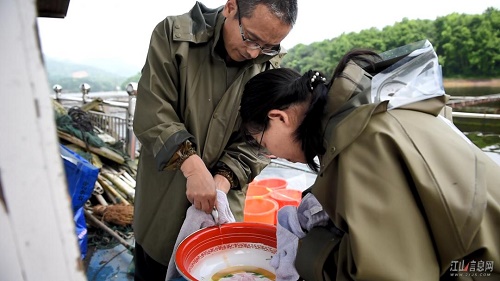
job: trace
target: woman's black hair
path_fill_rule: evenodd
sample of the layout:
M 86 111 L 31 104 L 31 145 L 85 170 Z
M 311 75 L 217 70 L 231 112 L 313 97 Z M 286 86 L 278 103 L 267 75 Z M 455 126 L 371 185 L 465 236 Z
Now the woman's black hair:
M 292 69 L 282 68 L 277 69 L 272 69 L 258 74 L 252 78 L 246 83 L 242 97 L 240 109 L 240 113 L 242 120 L 241 132 L 248 143 L 256 144 L 255 140 L 250 136 L 262 132 L 266 127 L 269 121 L 268 116 L 268 112 L 273 109 L 283 110 L 295 104 L 300 104 L 305 102 L 309 102 L 309 106 L 306 111 L 304 119 L 295 132 L 295 139 L 301 142 L 305 156 L 307 165 L 314 171 L 318 171 L 319 167 L 314 158 L 318 155 L 324 154 L 325 150 L 323 146 L 321 123 L 321 118 L 326 104 L 327 92 L 325 81 L 321 79 L 324 76 L 317 72 L 309 71 L 302 75 Z
M 327 100 L 328 91 L 335 79 L 340 76 L 349 61 L 353 60 L 371 74 L 376 72 L 376 63 L 380 58 L 377 53 L 367 49 L 353 49 L 342 57 L 333 74 L 330 83 L 326 83 L 318 77 L 324 77 L 320 72 L 309 71 L 302 75 L 292 69 L 285 68 L 273 69 L 257 74 L 246 83 L 242 97 L 240 109 L 240 113 L 242 120 L 241 133 L 247 142 L 258 147 L 260 145 L 250 136 L 258 134 L 264 131 L 269 121 L 268 112 L 273 109 L 283 110 L 295 104 L 299 104 L 309 101 L 309 106 L 305 114 L 304 119 L 295 132 L 295 139 L 301 142 L 308 166 L 314 171 L 318 171 L 319 167 L 314 158 L 325 153 L 325 149 L 323 145 L 323 134 L 321 126 L 321 120 Z

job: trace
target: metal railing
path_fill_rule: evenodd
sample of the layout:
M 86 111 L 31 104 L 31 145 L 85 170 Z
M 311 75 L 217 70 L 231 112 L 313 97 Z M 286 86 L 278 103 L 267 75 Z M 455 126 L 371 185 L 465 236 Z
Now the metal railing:
M 500 101 L 500 92 L 499 94 L 495 94 L 479 96 L 450 96 L 450 99 L 447 104 L 451 107 L 454 108 L 459 108 L 469 106 L 473 106 L 485 103 L 490 103 L 498 101 Z
M 452 115 L 453 117 L 464 118 L 484 119 L 492 119 L 499 120 L 500 118 L 500 114 L 496 114 L 478 113 L 458 112 L 453 112 Z
M 115 116 L 111 116 L 104 113 L 98 112 L 89 112 L 90 117 L 93 124 L 94 125 L 114 138 L 120 140 L 125 140 L 127 135 L 126 118 L 123 118 Z
M 133 161 L 136 157 L 140 145 L 133 131 L 133 122 L 136 102 L 137 90 L 137 83 L 128 83 L 126 90 L 128 97 L 124 94 L 120 95 L 120 93 L 112 95 L 101 93 L 97 93 L 91 96 L 90 92 L 91 86 L 85 83 L 80 86 L 81 96 L 73 94 L 62 94 L 62 87 L 59 85 L 54 85 L 53 89 L 55 93 L 55 99 L 67 109 L 76 105 L 81 106 L 97 100 L 105 108 L 104 112 L 92 110 L 88 111 L 90 119 L 95 127 L 117 140 L 125 142 L 126 152 Z M 125 99 L 127 101 L 119 101 Z M 102 98 L 107 96 L 109 98 Z

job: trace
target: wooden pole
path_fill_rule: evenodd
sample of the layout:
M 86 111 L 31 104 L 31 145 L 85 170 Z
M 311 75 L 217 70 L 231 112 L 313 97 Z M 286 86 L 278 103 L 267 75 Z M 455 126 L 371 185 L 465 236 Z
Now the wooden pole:
M 110 228 L 98 219 L 89 211 L 84 209 L 85 215 L 86 217 L 101 228 L 107 232 L 116 239 L 129 250 L 133 253 L 134 253 L 134 251 L 135 247 L 131 245 Z

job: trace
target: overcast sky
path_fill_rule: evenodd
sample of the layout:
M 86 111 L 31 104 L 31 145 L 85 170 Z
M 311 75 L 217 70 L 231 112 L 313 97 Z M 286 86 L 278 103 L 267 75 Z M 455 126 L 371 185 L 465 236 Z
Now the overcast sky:
M 193 0 L 71 0 L 66 18 L 62 19 L 39 18 L 38 23 L 43 52 L 52 57 L 80 62 L 102 58 L 119 59 L 138 67 L 142 67 L 146 54 L 152 30 L 156 24 L 167 16 L 186 13 L 194 4 Z M 400 0 L 365 0 L 351 1 L 329 0 L 298 0 L 299 6 L 298 18 L 294 28 L 281 44 L 288 49 L 299 43 L 307 44 L 337 37 L 343 33 L 354 32 L 373 27 L 382 28 L 400 21 L 404 18 L 413 19 L 433 19 L 453 13 L 481 14 L 489 7 L 500 9 L 500 0 L 421 0 L 412 2 Z M 202 2 L 208 7 L 214 8 L 224 4 L 225 0 L 206 0 Z

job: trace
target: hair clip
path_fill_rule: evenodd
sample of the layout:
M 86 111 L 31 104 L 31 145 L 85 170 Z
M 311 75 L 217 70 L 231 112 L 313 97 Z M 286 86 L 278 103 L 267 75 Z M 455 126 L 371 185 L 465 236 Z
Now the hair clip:
M 310 80 L 310 81 L 309 85 L 312 92 L 316 86 L 321 82 L 324 83 L 326 82 L 326 78 L 322 76 L 321 75 L 320 73 L 316 71 L 312 76 Z

